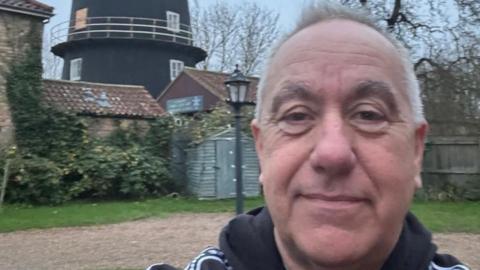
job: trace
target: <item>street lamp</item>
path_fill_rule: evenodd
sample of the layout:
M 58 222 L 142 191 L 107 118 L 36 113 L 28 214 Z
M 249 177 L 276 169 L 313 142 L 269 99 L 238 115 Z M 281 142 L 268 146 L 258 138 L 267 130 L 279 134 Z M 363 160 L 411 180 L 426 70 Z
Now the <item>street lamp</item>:
M 236 137 L 235 150 L 236 154 L 235 158 L 236 180 L 236 214 L 240 214 L 243 213 L 243 191 L 242 168 L 241 136 L 241 107 L 245 105 L 251 105 L 253 103 L 246 100 L 250 82 L 238 68 L 237 64 L 234 71 L 224 83 L 229 97 L 226 101 L 228 103 L 234 108 L 235 123 Z

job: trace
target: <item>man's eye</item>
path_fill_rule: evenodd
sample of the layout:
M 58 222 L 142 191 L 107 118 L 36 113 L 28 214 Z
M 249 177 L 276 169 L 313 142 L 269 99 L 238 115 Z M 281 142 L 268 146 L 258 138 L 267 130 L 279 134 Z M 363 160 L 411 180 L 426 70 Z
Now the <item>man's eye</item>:
M 289 114 L 282 118 L 282 120 L 286 121 L 290 121 L 295 122 L 308 120 L 308 115 L 304 113 L 297 112 Z
M 367 121 L 381 121 L 385 120 L 385 116 L 383 114 L 373 111 L 362 111 L 358 113 L 359 120 L 360 119 Z
M 304 112 L 300 112 L 291 112 L 286 114 L 279 119 L 278 124 L 280 129 L 288 134 L 297 135 L 305 132 L 309 130 L 313 126 L 313 122 L 314 118 L 311 114 Z
M 350 120 L 353 125 L 360 130 L 367 132 L 379 132 L 388 126 L 388 120 L 386 115 L 381 111 L 376 109 L 369 106 L 360 106 L 352 115 Z

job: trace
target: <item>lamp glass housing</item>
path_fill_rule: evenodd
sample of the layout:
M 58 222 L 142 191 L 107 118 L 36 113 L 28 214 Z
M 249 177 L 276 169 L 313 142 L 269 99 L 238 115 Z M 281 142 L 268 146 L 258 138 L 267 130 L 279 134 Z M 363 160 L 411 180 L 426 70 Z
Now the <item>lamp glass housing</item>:
M 248 92 L 249 88 L 250 81 L 237 69 L 231 74 L 230 78 L 225 82 L 229 98 L 229 101 L 233 103 L 243 103 L 247 101 Z

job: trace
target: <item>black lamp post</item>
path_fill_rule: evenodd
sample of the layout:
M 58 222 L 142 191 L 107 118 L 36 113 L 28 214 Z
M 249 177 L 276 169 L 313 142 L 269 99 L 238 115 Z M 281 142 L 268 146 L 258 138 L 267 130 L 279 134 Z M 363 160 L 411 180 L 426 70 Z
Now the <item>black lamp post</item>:
M 236 153 L 235 159 L 236 179 L 236 214 L 240 214 L 243 213 L 243 191 L 242 168 L 241 129 L 241 107 L 244 105 L 250 105 L 253 103 L 246 100 L 249 88 L 250 81 L 242 74 L 237 65 L 235 70 L 225 82 L 226 87 L 229 97 L 227 101 L 234 109 L 236 137 L 235 153 Z

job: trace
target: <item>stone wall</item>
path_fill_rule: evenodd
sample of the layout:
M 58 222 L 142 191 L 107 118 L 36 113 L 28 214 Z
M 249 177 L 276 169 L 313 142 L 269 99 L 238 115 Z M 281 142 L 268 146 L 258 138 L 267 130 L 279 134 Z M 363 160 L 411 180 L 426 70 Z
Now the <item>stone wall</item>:
M 30 41 L 30 34 L 33 33 L 35 37 L 32 39 L 42 43 L 43 23 L 41 18 L 4 11 L 0 11 L 0 149 L 7 144 L 13 139 L 13 127 L 6 94 L 6 77 L 9 71 L 10 65 L 21 61 L 25 56 L 26 50 L 32 45 Z

